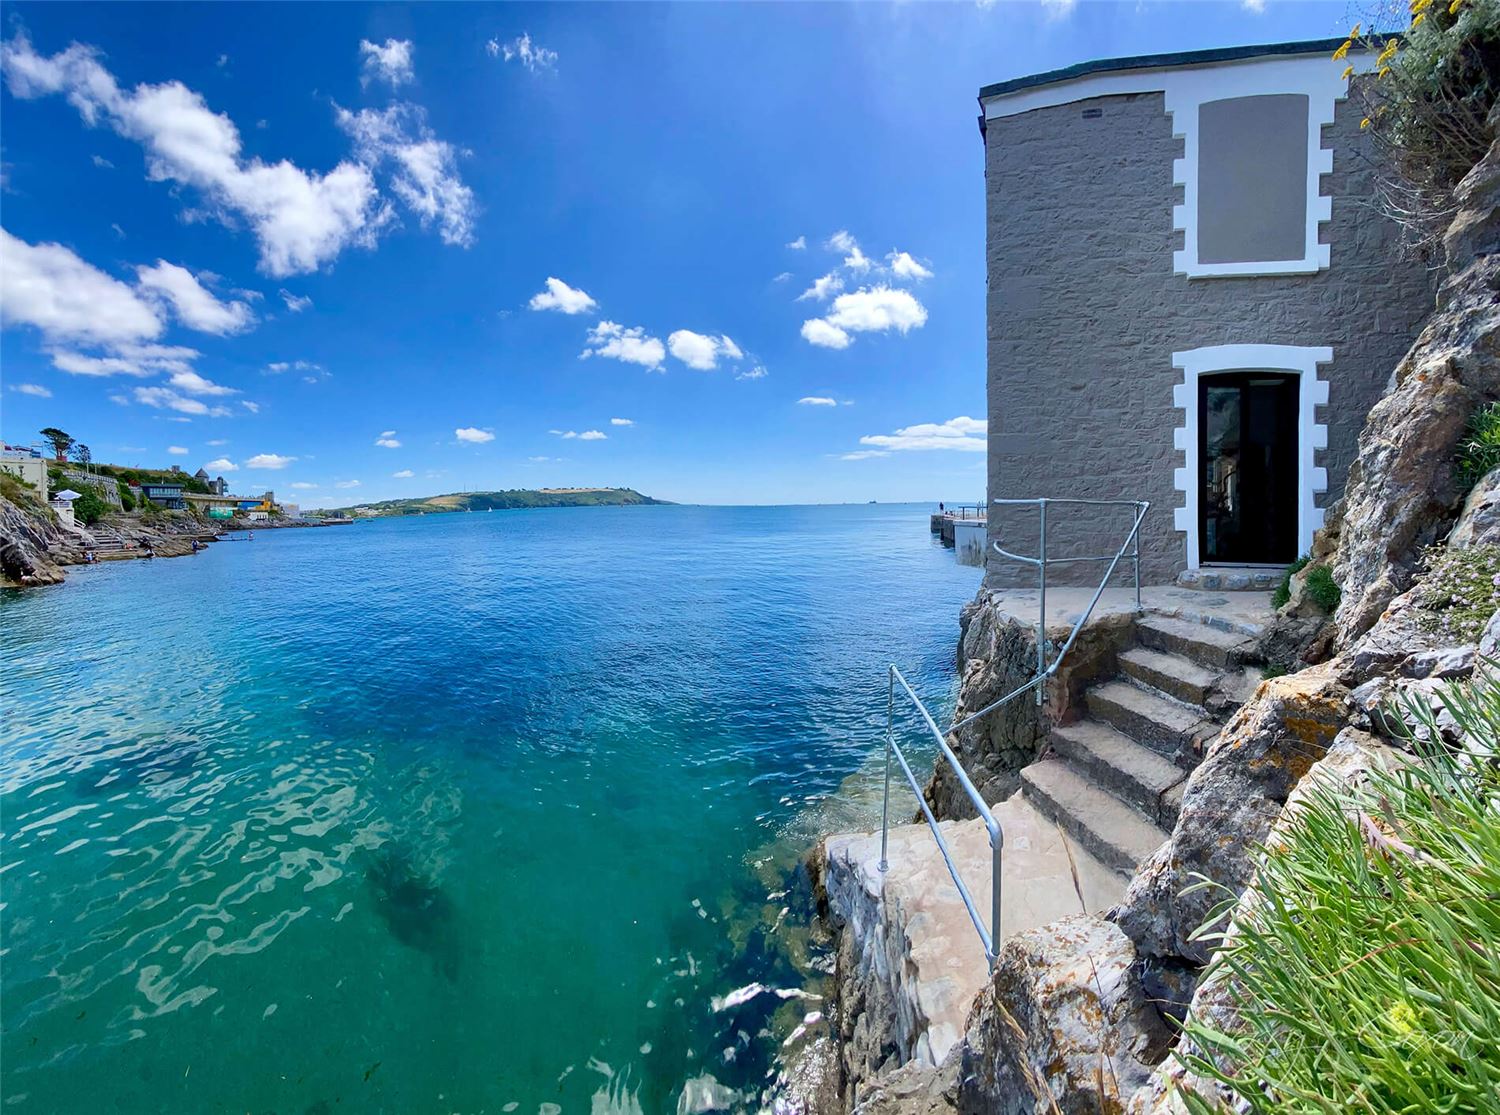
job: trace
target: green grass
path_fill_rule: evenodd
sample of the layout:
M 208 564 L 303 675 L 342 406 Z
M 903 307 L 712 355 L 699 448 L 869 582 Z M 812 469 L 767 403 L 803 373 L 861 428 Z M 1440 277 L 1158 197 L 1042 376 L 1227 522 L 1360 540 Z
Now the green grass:
M 1336 609 L 1341 597 L 1341 590 L 1333 578 L 1331 566 L 1324 564 L 1309 570 L 1304 579 L 1304 589 L 1307 597 L 1325 612 L 1331 613 Z
M 1227 1086 L 1241 1110 L 1257 1113 L 1347 1113 L 1494 1112 L 1500 1109 L 1500 775 L 1491 762 L 1412 742 L 1423 756 L 1394 774 L 1376 773 L 1363 788 L 1316 789 L 1276 847 L 1263 852 L 1254 885 L 1264 899 L 1223 943 L 1214 963 L 1232 972 L 1241 1024 L 1225 1034 L 1190 1014 L 1185 1033 L 1206 1056 L 1186 1055 L 1190 1070 Z M 1492 678 L 1448 685 L 1441 695 L 1444 707 L 1473 743 L 1493 756 L 1500 741 L 1500 688 Z M 1405 709 L 1424 739 L 1438 739 L 1436 718 L 1424 704 Z M 1199 1114 L 1221 1110 L 1201 1093 L 1183 1093 L 1188 1109 Z
M 1461 494 L 1466 494 L 1490 471 L 1500 465 L 1500 401 L 1480 409 L 1470 418 L 1464 439 L 1459 445 L 1455 463 L 1454 475 Z

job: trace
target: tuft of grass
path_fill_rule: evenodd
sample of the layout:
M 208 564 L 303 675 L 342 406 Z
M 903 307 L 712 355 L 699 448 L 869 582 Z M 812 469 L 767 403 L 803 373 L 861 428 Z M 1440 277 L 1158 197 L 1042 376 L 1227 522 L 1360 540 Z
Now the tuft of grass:
M 1490 471 L 1500 465 L 1500 401 L 1477 410 L 1470 418 L 1464 439 L 1458 446 L 1454 469 L 1454 479 L 1461 495 L 1465 495 Z
M 1341 591 L 1333 576 L 1331 567 L 1325 564 L 1315 567 L 1308 572 L 1304 580 L 1305 593 L 1316 605 L 1326 612 L 1331 613 L 1336 609 L 1341 597 Z
M 1283 607 L 1290 599 L 1291 578 L 1307 566 L 1311 559 L 1310 555 L 1303 555 L 1289 565 L 1283 577 L 1272 595 L 1271 602 L 1273 609 Z
M 1393 772 L 1375 772 L 1359 787 L 1324 785 L 1313 791 L 1278 843 L 1262 851 L 1253 883 L 1261 901 L 1244 910 L 1212 963 L 1230 974 L 1239 1021 L 1229 1034 L 1190 1014 L 1182 1057 L 1191 1071 L 1226 1087 L 1239 1110 L 1263 1115 L 1297 1113 L 1495 1112 L 1500 1106 L 1500 809 L 1500 771 L 1481 755 L 1500 744 L 1500 674 L 1491 663 L 1472 683 L 1451 683 L 1439 694 L 1446 712 L 1477 750 L 1456 755 L 1445 750 L 1436 717 L 1425 703 L 1411 702 L 1401 711 L 1419 726 L 1410 743 L 1419 757 Z M 1221 1110 L 1209 1097 L 1187 1090 L 1181 1097 L 1195 1115 Z M 1207 925 L 1218 925 L 1228 906 L 1217 910 Z

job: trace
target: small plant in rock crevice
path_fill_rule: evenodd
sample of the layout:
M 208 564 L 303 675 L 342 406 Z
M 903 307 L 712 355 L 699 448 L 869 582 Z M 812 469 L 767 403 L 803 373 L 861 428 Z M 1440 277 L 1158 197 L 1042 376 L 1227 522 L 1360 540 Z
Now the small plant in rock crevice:
M 1304 594 L 1325 612 L 1332 613 L 1337 607 L 1341 598 L 1341 591 L 1333 576 L 1331 566 L 1324 564 L 1315 567 L 1308 571 L 1304 578 Z
M 1415 592 L 1418 626 L 1422 630 L 1438 634 L 1457 643 L 1475 642 L 1500 605 L 1500 546 L 1488 545 L 1455 551 L 1442 546 L 1431 547 L 1424 554 L 1424 570 Z
M 1455 462 L 1454 479 L 1461 495 L 1465 495 L 1489 472 L 1500 465 L 1500 402 L 1494 402 L 1476 411 L 1469 421 L 1464 439 L 1459 445 Z

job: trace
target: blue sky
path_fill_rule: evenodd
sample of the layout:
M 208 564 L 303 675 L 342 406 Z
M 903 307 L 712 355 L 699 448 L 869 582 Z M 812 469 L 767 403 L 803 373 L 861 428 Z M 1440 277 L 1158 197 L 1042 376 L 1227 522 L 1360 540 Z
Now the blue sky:
M 18 444 L 57 424 L 88 443 L 101 461 L 224 471 L 238 491 L 266 490 L 311 507 L 468 489 L 619 484 L 670 500 L 726 503 L 976 499 L 984 490 L 984 192 L 976 94 L 982 84 L 1099 57 L 1342 35 L 1351 17 L 1346 3 L 1054 3 L 807 5 L 5 5 L 0 280 L 0 436 Z

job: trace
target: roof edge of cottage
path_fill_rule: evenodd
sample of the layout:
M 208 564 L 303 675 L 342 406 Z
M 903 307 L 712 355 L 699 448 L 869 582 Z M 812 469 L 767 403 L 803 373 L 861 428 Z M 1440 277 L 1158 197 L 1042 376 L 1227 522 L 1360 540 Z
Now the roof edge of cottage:
M 1057 85 L 1100 74 L 1138 70 L 1156 70 L 1233 62 L 1257 58 L 1325 53 L 1330 55 L 1347 41 L 1347 37 L 1239 46 L 1093 60 L 1054 70 L 986 85 L 980 89 L 979 100 L 982 105 L 988 101 L 1014 93 L 1045 86 Z M 1364 49 L 1357 42 L 1355 49 Z

